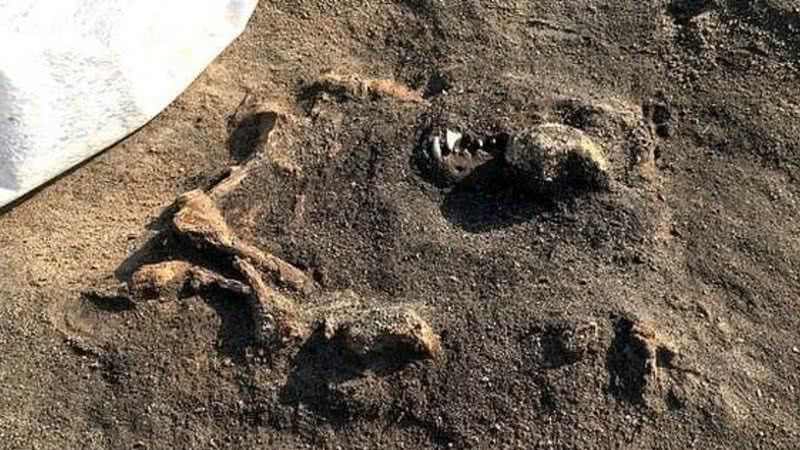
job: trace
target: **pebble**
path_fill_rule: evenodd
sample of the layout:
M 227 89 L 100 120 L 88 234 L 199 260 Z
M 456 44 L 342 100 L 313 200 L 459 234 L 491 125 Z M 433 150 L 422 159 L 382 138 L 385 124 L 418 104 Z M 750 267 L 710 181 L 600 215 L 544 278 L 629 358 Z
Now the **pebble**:
M 795 347 L 792 348 L 792 352 L 796 354 L 800 354 L 800 348 L 799 348 L 795 346 Z

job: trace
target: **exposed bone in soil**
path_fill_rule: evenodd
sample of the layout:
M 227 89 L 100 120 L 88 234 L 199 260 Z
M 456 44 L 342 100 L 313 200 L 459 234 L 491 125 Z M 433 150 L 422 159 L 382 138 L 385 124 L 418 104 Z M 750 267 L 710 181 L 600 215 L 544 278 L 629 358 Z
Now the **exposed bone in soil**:
M 311 324 L 318 322 L 324 323 L 326 337 L 343 336 L 346 347 L 355 354 L 364 357 L 371 355 L 413 354 L 423 358 L 434 358 L 441 350 L 440 339 L 412 307 L 389 307 L 343 312 L 342 305 L 334 302 L 330 308 L 322 308 L 315 311 L 302 311 L 293 300 L 267 284 L 262 277 L 262 271 L 275 276 L 277 281 L 287 285 L 302 294 L 311 293 L 313 281 L 291 264 L 239 240 L 231 231 L 211 197 L 201 190 L 194 190 L 181 195 L 176 201 L 177 210 L 172 219 L 173 230 L 197 251 L 217 253 L 231 259 L 229 263 L 245 282 L 227 278 L 215 272 L 181 261 L 173 261 L 144 266 L 135 272 L 129 286 L 134 295 L 145 297 L 157 297 L 169 291 L 178 292 L 188 285 L 195 291 L 214 287 L 245 296 L 248 300 L 255 326 L 255 340 L 260 345 L 301 340 L 309 336 Z M 240 181 L 245 175 L 244 168 L 230 175 Z M 228 189 L 230 182 L 226 179 L 218 183 Z
M 212 250 L 229 257 L 238 257 L 249 261 L 261 270 L 271 274 L 280 282 L 285 284 L 300 292 L 307 292 L 313 289 L 314 282 L 302 271 L 283 260 L 239 240 L 228 227 L 219 211 L 209 196 L 200 190 L 195 190 L 182 195 L 177 200 L 178 211 L 175 215 L 172 222 L 175 230 L 179 236 L 187 240 L 198 249 Z
M 329 71 L 320 76 L 315 86 L 318 90 L 336 95 L 351 96 L 357 98 L 362 98 L 369 96 L 386 97 L 403 102 L 421 103 L 425 102 L 421 94 L 394 80 L 388 79 L 374 79 L 364 78 L 359 75 L 353 73 L 347 74 L 343 74 L 333 71 Z
M 546 124 L 537 127 L 521 135 L 513 136 L 505 153 L 505 159 L 516 176 L 519 184 L 534 192 L 552 191 L 554 186 L 559 186 L 560 190 L 573 189 L 604 189 L 609 186 L 608 163 L 603 149 L 595 143 L 580 130 L 559 124 Z
M 142 266 L 133 275 L 129 287 L 134 296 L 146 298 L 157 298 L 164 294 L 179 292 L 186 287 L 190 287 L 194 292 L 214 287 L 244 295 L 252 295 L 250 287 L 236 280 L 230 279 L 212 271 L 199 267 L 183 261 L 169 261 L 161 263 Z

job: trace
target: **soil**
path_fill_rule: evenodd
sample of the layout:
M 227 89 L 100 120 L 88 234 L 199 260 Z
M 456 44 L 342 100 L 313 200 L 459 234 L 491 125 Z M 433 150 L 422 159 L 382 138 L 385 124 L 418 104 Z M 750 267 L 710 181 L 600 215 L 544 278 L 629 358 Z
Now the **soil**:
M 794 449 L 800 447 L 800 290 L 799 157 L 800 9 L 790 0 L 567 1 L 563 2 L 398 0 L 390 2 L 262 0 L 247 30 L 180 98 L 141 131 L 0 215 L 0 449 L 241 449 L 497 448 L 502 449 Z M 603 149 L 603 186 L 585 186 L 568 171 L 551 183 L 514 168 L 504 151 L 515 138 L 555 124 Z M 207 285 L 155 283 L 147 296 L 135 289 L 135 273 L 146 264 L 166 263 L 212 280 Z M 175 221 L 179 194 L 198 189 L 209 193 L 212 221 L 193 221 L 190 239 Z M 432 142 L 449 130 L 463 134 L 460 147 L 437 158 Z M 298 269 L 309 290 L 282 276 L 283 268 Z M 266 339 L 290 317 L 296 331 Z M 262 257 L 265 269 L 240 269 Z

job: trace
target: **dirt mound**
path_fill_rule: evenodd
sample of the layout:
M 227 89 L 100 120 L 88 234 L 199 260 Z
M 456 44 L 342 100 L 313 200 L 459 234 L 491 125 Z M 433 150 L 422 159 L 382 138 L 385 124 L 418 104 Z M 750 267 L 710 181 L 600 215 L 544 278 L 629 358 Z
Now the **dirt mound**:
M 798 405 L 800 252 L 796 210 L 799 130 L 797 13 L 787 1 L 599 2 L 549 2 L 262 2 L 247 33 L 179 101 L 140 133 L 0 219 L 0 293 L 1 397 L 0 448 L 20 448 L 32 438 L 38 448 L 420 448 L 798 448 Z

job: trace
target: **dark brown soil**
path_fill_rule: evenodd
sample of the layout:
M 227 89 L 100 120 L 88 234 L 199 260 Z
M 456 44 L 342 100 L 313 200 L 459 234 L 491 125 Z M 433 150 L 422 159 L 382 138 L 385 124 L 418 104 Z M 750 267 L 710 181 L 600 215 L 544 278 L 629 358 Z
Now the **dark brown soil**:
M 800 448 L 800 230 L 797 213 L 800 128 L 800 10 L 788 0 L 573 1 L 561 2 L 397 0 L 392 2 L 263 0 L 246 33 L 169 109 L 136 135 L 0 216 L 0 448 L 171 449 L 248 448 L 293 449 L 455 448 L 562 449 Z M 212 189 L 234 164 L 250 171 L 239 186 L 216 200 L 225 220 L 237 237 L 300 268 L 315 284 L 313 292 L 298 292 L 266 276 L 264 280 L 304 311 L 334 311 L 343 300 L 357 306 L 348 313 L 382 321 L 393 307 L 414 308 L 442 340 L 435 358 L 400 346 L 355 356 L 346 338 L 325 336 L 324 323 L 314 322 L 303 338 L 267 344 L 257 340 L 253 312 L 243 295 L 219 289 L 171 291 L 154 300 L 131 294 L 126 286 L 135 270 L 148 263 L 183 260 L 244 282 L 230 255 L 180 239 L 171 225 L 177 195 L 193 189 Z M 503 159 L 507 141 L 549 122 L 577 128 L 603 149 L 608 160 L 608 186 L 589 189 L 569 178 L 537 191 Z M 449 129 L 463 133 L 469 150 L 441 163 L 431 156 L 432 140 Z

